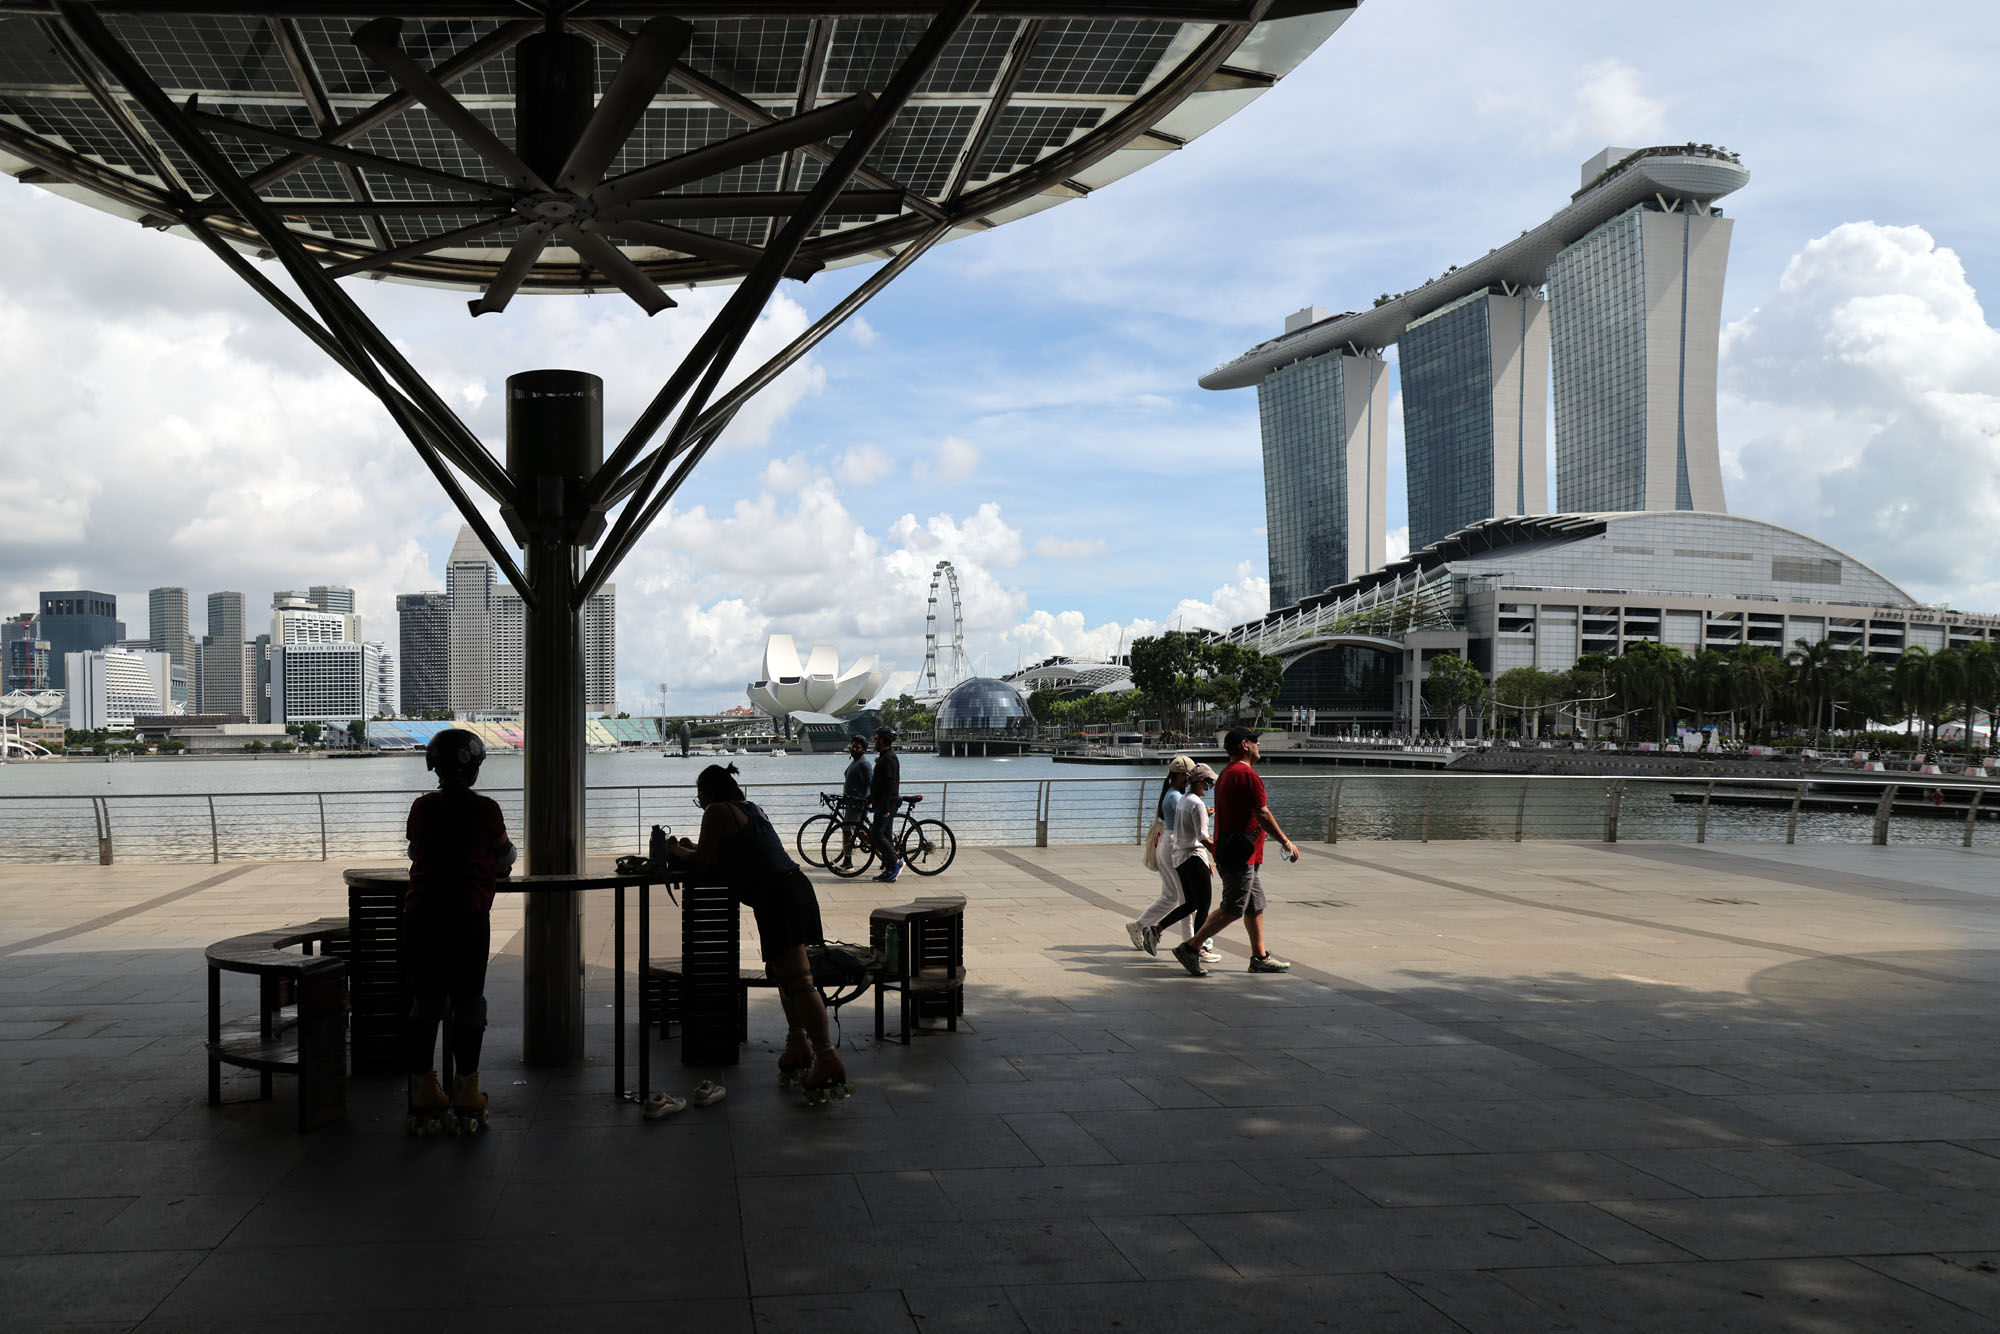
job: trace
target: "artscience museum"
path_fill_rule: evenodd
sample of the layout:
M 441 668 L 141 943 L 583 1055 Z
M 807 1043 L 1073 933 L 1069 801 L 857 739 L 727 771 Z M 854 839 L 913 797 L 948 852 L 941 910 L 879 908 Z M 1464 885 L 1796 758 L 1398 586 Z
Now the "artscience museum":
M 861 712 L 882 688 L 886 677 L 874 655 L 863 656 L 843 672 L 839 666 L 837 650 L 831 645 L 815 645 L 803 662 L 791 635 L 772 635 L 764 653 L 762 678 L 748 685 L 745 691 L 752 706 L 776 719 L 784 720 L 799 712 L 845 717 Z

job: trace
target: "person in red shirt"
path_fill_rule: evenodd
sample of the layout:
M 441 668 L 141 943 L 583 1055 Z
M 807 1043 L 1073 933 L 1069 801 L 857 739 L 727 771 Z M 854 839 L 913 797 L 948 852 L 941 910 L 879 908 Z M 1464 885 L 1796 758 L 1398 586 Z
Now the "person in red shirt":
M 1261 875 L 1266 833 L 1278 839 L 1290 861 L 1297 862 L 1299 850 L 1278 825 L 1268 807 L 1265 787 L 1253 766 L 1259 755 L 1258 732 L 1239 726 L 1225 736 L 1225 748 L 1231 761 L 1218 778 L 1214 792 L 1214 839 L 1222 882 L 1222 902 L 1194 932 L 1194 941 L 1216 936 L 1239 919 L 1244 921 L 1252 951 L 1248 972 L 1283 973 L 1291 966 L 1268 951 L 1262 922 L 1266 904 Z M 1208 975 L 1193 941 L 1174 947 L 1173 956 L 1194 976 Z
M 498 881 L 508 875 L 516 857 L 499 806 L 472 789 L 485 755 L 483 742 L 471 731 L 453 728 L 438 733 L 426 746 L 426 767 L 437 774 L 439 789 L 416 798 L 405 826 L 411 865 L 399 935 L 405 992 L 410 1007 L 404 1024 L 404 1052 L 408 1081 L 408 1127 L 415 1134 L 455 1124 L 474 1131 L 486 1124 L 488 1098 L 480 1089 L 478 1075 L 486 1016 L 484 982 L 490 954 L 490 910 Z M 433 1060 L 441 1022 L 455 1070 L 450 1096 L 441 1089 Z

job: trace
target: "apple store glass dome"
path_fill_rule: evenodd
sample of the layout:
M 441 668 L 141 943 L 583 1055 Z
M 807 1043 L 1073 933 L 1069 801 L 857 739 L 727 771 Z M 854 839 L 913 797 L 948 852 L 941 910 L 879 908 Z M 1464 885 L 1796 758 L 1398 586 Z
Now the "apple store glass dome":
M 955 687 L 940 705 L 936 713 L 935 731 L 940 736 L 1010 736 L 1032 734 L 1034 724 L 1025 699 L 1016 688 L 1004 681 L 993 678 L 972 678 Z

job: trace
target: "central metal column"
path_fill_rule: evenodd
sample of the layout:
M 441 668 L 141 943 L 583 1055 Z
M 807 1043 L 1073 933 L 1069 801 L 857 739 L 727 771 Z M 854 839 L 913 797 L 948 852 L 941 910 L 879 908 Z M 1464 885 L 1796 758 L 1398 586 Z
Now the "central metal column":
M 507 381 L 507 470 L 522 500 L 502 512 L 509 528 L 524 549 L 524 571 L 531 595 L 525 604 L 524 833 L 529 874 L 572 874 L 582 872 L 585 843 L 585 669 L 582 610 L 576 600 L 582 551 L 602 533 L 604 517 L 583 507 L 582 495 L 602 461 L 602 381 L 586 372 L 547 370 L 516 374 Z M 576 1064 L 584 1055 L 582 906 L 579 892 L 543 890 L 525 896 L 523 1058 L 529 1066 Z

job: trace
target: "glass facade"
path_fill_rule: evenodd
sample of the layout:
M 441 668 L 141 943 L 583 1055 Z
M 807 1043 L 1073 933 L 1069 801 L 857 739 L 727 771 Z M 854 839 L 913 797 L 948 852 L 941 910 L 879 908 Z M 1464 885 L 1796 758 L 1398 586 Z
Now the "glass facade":
M 1398 654 L 1368 645 L 1348 643 L 1335 645 L 1304 654 L 1286 667 L 1283 684 L 1275 706 L 1280 713 L 1300 707 L 1339 717 L 1392 717 L 1395 709 L 1394 697 Z
M 992 678 L 972 678 L 955 687 L 940 705 L 936 713 L 935 731 L 938 736 L 995 735 L 1032 735 L 1034 724 L 1025 700 L 1016 688 L 1004 681 Z
M 1403 408 L 1410 549 L 1417 550 L 1467 525 L 1495 515 L 1520 512 L 1525 506 L 1515 495 L 1496 496 L 1495 437 L 1491 303 L 1484 292 L 1409 326 L 1398 341 Z
M 1340 354 L 1333 353 L 1294 363 L 1267 376 L 1258 387 L 1266 498 L 1268 566 L 1272 606 L 1284 606 L 1345 580 L 1349 574 L 1348 491 L 1346 432 L 1348 413 Z
M 1647 313 L 1643 207 L 1635 207 L 1599 227 L 1560 253 L 1548 271 L 1557 471 L 1557 510 L 1570 514 L 1646 509 L 1647 437 Z
M 89 590 L 39 592 L 39 623 L 43 638 L 49 645 L 49 689 L 67 688 L 67 655 L 104 649 L 126 639 L 125 625 L 117 619 L 116 598 L 111 594 Z

